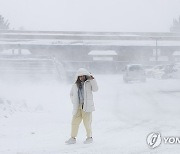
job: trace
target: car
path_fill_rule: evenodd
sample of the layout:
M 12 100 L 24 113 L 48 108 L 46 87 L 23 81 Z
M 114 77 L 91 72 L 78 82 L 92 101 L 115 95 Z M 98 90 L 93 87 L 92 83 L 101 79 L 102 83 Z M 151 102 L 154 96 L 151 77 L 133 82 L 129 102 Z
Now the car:
M 165 73 L 164 71 L 165 69 L 165 65 L 158 65 L 154 66 L 150 71 L 149 69 L 149 74 L 152 78 L 161 79 L 163 75 L 164 77 Z
M 176 71 L 174 67 L 176 65 L 172 64 L 167 64 L 165 65 L 158 65 L 153 67 L 151 71 L 151 76 L 156 79 L 166 79 L 173 78 L 173 73 Z
M 164 65 L 155 65 L 157 66 L 153 66 L 150 68 L 145 70 L 146 72 L 146 77 L 151 78 L 156 78 L 157 74 L 161 72 L 162 72 L 163 68 L 164 70 Z
M 144 66 L 145 72 L 147 78 L 152 78 L 152 70 L 154 66 L 150 65 L 146 65 L 148 66 Z
M 124 70 L 123 77 L 124 82 L 126 82 L 126 83 L 130 81 L 138 81 L 145 82 L 146 80 L 146 76 L 144 67 L 140 64 L 130 64 L 126 66 Z
M 171 73 L 171 77 L 175 79 L 180 79 L 180 63 L 175 63 L 173 66 L 173 72 Z

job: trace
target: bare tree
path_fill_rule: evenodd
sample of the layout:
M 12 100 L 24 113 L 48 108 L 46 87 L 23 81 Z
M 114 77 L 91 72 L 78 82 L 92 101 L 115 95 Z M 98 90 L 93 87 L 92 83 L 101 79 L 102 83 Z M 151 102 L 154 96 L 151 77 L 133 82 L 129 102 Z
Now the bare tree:
M 7 19 L 6 21 L 2 15 L 0 15 L 0 29 L 9 29 L 9 25 L 10 25 L 8 21 Z
M 170 29 L 171 32 L 180 32 L 180 17 L 179 15 L 179 19 L 173 19 L 173 24 Z

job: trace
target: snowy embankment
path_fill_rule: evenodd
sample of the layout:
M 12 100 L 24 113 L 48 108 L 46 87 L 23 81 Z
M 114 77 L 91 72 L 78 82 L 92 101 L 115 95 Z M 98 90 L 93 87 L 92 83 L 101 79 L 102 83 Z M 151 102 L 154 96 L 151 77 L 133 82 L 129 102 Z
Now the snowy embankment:
M 18 112 L 24 112 L 28 111 L 28 108 L 26 104 L 23 100 L 19 101 L 15 100 L 8 100 L 0 98 L 0 118 L 8 118 L 14 114 Z
M 0 154 L 85 154 L 107 154 L 134 153 L 138 154 L 143 153 L 180 153 L 180 145 L 162 145 L 155 149 L 149 149 L 146 143 L 146 138 L 149 133 L 154 132 L 159 132 L 166 136 L 179 136 L 180 130 L 180 125 L 179 118 L 180 114 L 179 110 L 180 106 L 180 80 L 158 80 L 150 79 L 145 83 L 134 82 L 127 84 L 123 83 L 121 75 L 98 75 L 96 76 L 99 86 L 99 91 L 93 95 L 96 107 L 96 110 L 93 114 L 93 131 L 94 143 L 89 145 L 84 145 L 83 141 L 85 138 L 85 131 L 81 123 L 77 140 L 77 144 L 73 145 L 65 145 L 64 141 L 70 137 L 71 116 L 72 107 L 69 96 L 71 85 L 63 83 L 45 83 L 37 85 L 33 84 L 7 85 L 1 84 L 1 98 L 9 100 L 23 100 L 28 110 L 18 111 L 6 118 L 0 116 Z

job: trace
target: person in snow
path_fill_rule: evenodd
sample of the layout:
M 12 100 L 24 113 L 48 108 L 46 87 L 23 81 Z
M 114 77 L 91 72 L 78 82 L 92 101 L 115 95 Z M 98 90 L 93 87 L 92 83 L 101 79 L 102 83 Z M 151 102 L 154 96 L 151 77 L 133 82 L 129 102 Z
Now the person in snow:
M 92 111 L 96 111 L 95 110 L 93 99 L 93 93 L 91 92 L 96 92 L 98 89 L 97 83 L 93 75 L 85 69 L 84 68 L 80 68 L 77 72 L 75 78 L 75 82 L 72 87 L 71 89 L 70 96 L 73 106 L 73 114 L 71 126 L 71 138 L 65 142 L 68 144 L 72 144 L 76 143 L 76 137 L 78 132 L 79 126 L 82 120 L 83 120 L 84 125 L 86 130 L 87 136 L 86 141 L 85 139 L 84 144 L 92 143 L 93 142 L 91 125 L 92 121 Z

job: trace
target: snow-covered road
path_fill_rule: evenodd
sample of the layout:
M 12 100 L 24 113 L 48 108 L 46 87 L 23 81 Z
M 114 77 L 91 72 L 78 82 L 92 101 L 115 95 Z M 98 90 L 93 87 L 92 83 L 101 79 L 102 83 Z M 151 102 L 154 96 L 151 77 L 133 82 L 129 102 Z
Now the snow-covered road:
M 85 138 L 85 131 L 83 125 L 81 124 L 77 140 L 77 144 L 73 145 L 67 145 L 63 142 L 68 139 L 70 134 L 71 114 L 72 107 L 69 96 L 71 85 L 63 83 L 39 84 L 8 85 L 1 82 L 0 97 L 10 100 L 18 100 L 23 101 L 27 105 L 26 110 L 21 110 L 13 111 L 13 114 L 8 113 L 5 117 L 0 114 L 0 154 L 110 154 L 133 153 L 137 154 L 144 153 L 171 153 L 175 154 L 180 152 L 180 144 L 172 145 L 163 144 L 159 147 L 155 149 L 151 149 L 147 146 L 146 139 L 147 135 L 152 132 L 159 132 L 165 136 L 180 136 L 180 123 L 179 119 L 180 115 L 180 80 L 162 80 L 148 79 L 146 83 L 135 82 L 127 84 L 123 83 L 121 75 L 98 75 L 96 76 L 100 90 L 94 95 L 96 110 L 93 114 L 93 131 L 94 143 L 89 145 L 84 145 L 83 142 Z

